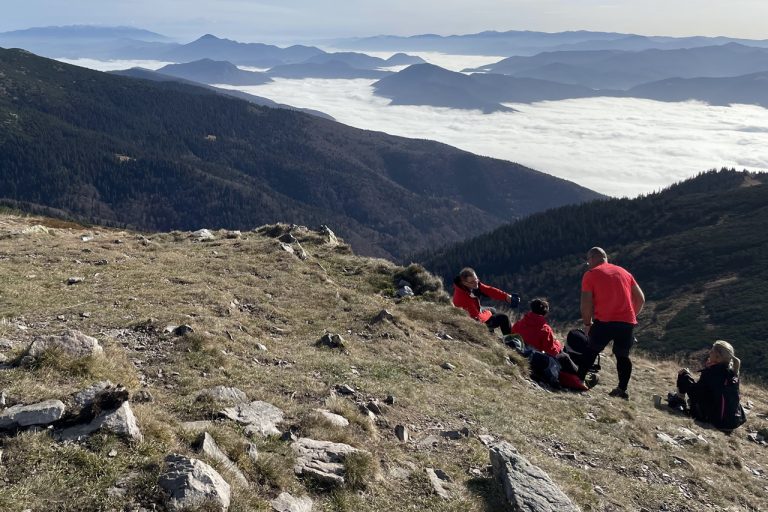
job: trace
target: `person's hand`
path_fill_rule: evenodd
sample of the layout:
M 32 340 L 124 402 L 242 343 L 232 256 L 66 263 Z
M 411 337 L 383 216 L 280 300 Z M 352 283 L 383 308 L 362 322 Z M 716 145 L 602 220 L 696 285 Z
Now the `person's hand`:
M 678 375 L 689 374 L 691 373 L 690 369 L 686 368 L 682 368 L 684 369 L 679 370 Z
M 519 295 L 517 294 L 509 294 L 507 298 L 507 302 L 509 303 L 511 307 L 515 308 L 519 306 L 521 299 Z

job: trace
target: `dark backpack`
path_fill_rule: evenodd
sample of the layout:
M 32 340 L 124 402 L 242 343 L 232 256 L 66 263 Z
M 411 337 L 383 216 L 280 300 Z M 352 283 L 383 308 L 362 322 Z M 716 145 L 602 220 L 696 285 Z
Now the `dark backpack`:
M 568 332 L 566 342 L 565 350 L 577 366 L 581 367 L 584 358 L 586 353 L 589 352 L 589 341 L 588 337 L 584 331 L 580 329 L 575 329 Z M 601 366 L 601 357 L 599 353 L 592 367 L 587 371 L 594 373 L 600 372 Z
M 737 428 L 746 422 L 746 414 L 740 402 L 739 379 L 738 375 L 732 374 L 725 380 L 722 393 L 720 398 L 719 417 L 713 418 L 719 420 L 712 423 L 720 428 L 729 430 Z
M 718 428 L 725 430 L 732 430 L 743 424 L 746 420 L 746 413 L 740 403 L 739 377 L 730 370 L 725 371 L 715 368 L 713 369 L 705 369 L 699 382 L 706 379 L 705 389 L 709 390 L 702 396 L 690 396 L 691 415 L 696 419 L 707 422 Z

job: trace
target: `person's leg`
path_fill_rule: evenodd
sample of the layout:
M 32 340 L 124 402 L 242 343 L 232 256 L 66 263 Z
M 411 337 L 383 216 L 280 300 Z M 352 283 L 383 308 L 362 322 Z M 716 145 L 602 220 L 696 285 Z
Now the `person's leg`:
M 632 363 L 629 356 L 634 340 L 634 325 L 622 322 L 611 322 L 609 327 L 612 332 L 613 342 L 613 349 L 616 359 L 617 372 L 619 381 L 618 386 L 621 390 L 626 391 L 631 377 L 632 369 Z
M 495 314 L 490 317 L 486 323 L 489 329 L 492 330 L 498 327 L 500 328 L 503 335 L 507 335 L 511 333 L 511 323 L 509 317 L 505 314 Z
M 555 357 L 561 367 L 561 371 L 568 373 L 574 374 L 578 374 L 578 367 L 567 353 L 562 352 Z
M 587 374 L 597 358 L 598 354 L 604 349 L 611 340 L 610 333 L 606 328 L 606 324 L 595 320 L 589 332 L 589 341 L 588 345 L 584 351 L 578 366 L 578 375 L 581 380 L 584 380 Z

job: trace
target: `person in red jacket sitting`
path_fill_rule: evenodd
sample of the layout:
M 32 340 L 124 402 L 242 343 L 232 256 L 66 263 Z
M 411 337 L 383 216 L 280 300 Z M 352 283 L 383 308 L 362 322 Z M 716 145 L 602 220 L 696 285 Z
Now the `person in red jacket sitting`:
M 547 322 L 546 316 L 549 311 L 549 304 L 545 299 L 535 298 L 530 303 L 530 311 L 512 326 L 512 333 L 520 335 L 525 345 L 537 351 L 545 353 L 557 360 L 561 368 L 561 384 L 569 388 L 582 389 L 586 387 L 577 376 L 578 367 L 564 350 L 563 344 L 557 340 L 551 327 Z M 566 383 L 563 379 L 568 379 Z
M 554 357 L 558 356 L 563 351 L 563 345 L 555 338 L 554 333 L 551 327 L 547 322 L 546 316 L 549 311 L 549 305 L 547 301 L 539 298 L 535 298 L 530 303 L 530 307 L 531 311 L 526 314 L 512 326 L 512 333 L 518 334 L 522 337 L 525 344 L 530 347 Z
M 467 311 L 472 318 L 486 324 L 491 331 L 499 327 L 504 335 L 511 334 L 511 323 L 508 315 L 499 313 L 493 308 L 485 308 L 480 305 L 481 296 L 508 303 L 513 308 L 518 306 L 520 302 L 520 296 L 516 294 L 509 294 L 499 289 L 487 285 L 479 281 L 476 272 L 471 268 L 465 267 L 454 280 L 453 305 Z

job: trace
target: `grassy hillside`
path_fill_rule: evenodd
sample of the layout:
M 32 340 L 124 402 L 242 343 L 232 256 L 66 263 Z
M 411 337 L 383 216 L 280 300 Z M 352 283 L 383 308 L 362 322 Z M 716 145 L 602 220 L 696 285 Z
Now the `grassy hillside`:
M 482 512 L 505 510 L 498 487 L 488 473 L 488 451 L 477 437 L 484 433 L 513 443 L 525 457 L 545 470 L 583 510 L 760 510 L 768 507 L 768 451 L 747 439 L 746 427 L 729 436 L 652 406 L 651 395 L 672 389 L 676 365 L 666 361 L 637 359 L 629 402 L 606 397 L 617 379 L 608 360 L 601 385 L 586 394 L 551 392 L 531 385 L 518 361 L 486 329 L 443 301 L 418 298 L 397 303 L 391 298 L 396 267 L 387 261 L 354 256 L 345 245 L 335 246 L 322 234 L 299 228 L 292 231 L 309 255 L 304 261 L 282 249 L 272 228 L 236 234 L 217 231 L 215 241 L 199 241 L 186 231 L 148 235 L 5 214 L 0 215 L 0 335 L 3 354 L 12 361 L 33 338 L 74 328 L 99 339 L 108 357 L 75 362 L 52 353 L 36 366 L 0 368 L 0 384 L 9 405 L 55 398 L 71 403 L 71 394 L 103 378 L 126 385 L 134 398 L 141 391 L 150 392 L 155 401 L 132 404 L 145 440 L 133 445 L 103 433 L 79 443 L 55 443 L 46 430 L 1 434 L 0 510 L 166 510 L 165 499 L 156 482 L 166 453 L 192 453 L 193 436 L 182 422 L 215 419 L 217 408 L 210 402 L 195 399 L 199 391 L 219 384 L 241 388 L 251 399 L 271 402 L 287 412 L 281 429 L 320 439 L 344 442 L 371 451 L 371 458 L 351 469 L 357 477 L 341 488 L 326 488 L 292 474 L 293 456 L 287 443 L 274 438 L 253 440 L 260 454 L 256 463 L 243 452 L 243 429 L 232 421 L 217 421 L 208 431 L 248 478 L 248 487 L 234 487 L 231 511 L 271 510 L 267 502 L 283 490 L 313 497 L 316 511 L 366 512 L 396 510 Z M 751 405 L 750 430 L 767 427 L 768 392 L 746 384 L 743 399 Z M 424 469 L 441 468 L 452 480 L 447 501 L 431 492 Z M 681 449 L 663 444 L 656 434 L 676 435 L 683 426 L 706 440 Z M 358 405 L 391 395 L 396 399 L 374 421 L 361 414 Z M 312 412 L 325 406 L 351 420 L 349 428 L 332 427 Z M 343 335 L 346 350 L 320 348 L 314 343 L 327 331 Z M 164 332 L 166 325 L 189 324 L 195 331 L 180 337 Z M 396 440 L 394 426 L 407 425 L 412 437 L 408 444 Z M 333 392 L 340 383 L 352 386 L 357 392 L 348 398 Z M 393 321 L 371 322 L 383 307 L 391 311 Z M 470 435 L 452 440 L 443 433 L 465 428 Z M 84 280 L 67 286 L 74 275 Z
M 151 230 L 214 228 L 249 229 L 262 224 L 282 221 L 312 225 L 329 224 L 362 253 L 393 257 L 487 231 L 513 219 L 545 208 L 594 198 L 600 195 L 577 185 L 509 162 L 481 157 L 441 144 L 365 131 L 293 111 L 265 108 L 185 84 L 152 82 L 105 74 L 40 58 L 22 50 L 0 50 L 0 199 L 27 211 L 60 212 L 79 220 Z
M 606 249 L 612 261 L 629 269 L 645 291 L 649 303 L 639 320 L 638 338 L 642 349 L 656 353 L 673 354 L 703 347 L 710 340 L 722 338 L 733 342 L 748 373 L 768 378 L 768 360 L 764 348 L 768 338 L 768 190 L 766 175 L 729 171 L 712 171 L 659 192 L 635 199 L 615 199 L 556 209 L 532 216 L 436 254 L 425 256 L 427 266 L 447 279 L 465 265 L 476 266 L 481 279 L 521 293 L 526 297 L 548 296 L 553 304 L 553 320 L 568 325 L 579 319 L 579 289 L 586 251 L 595 244 Z

